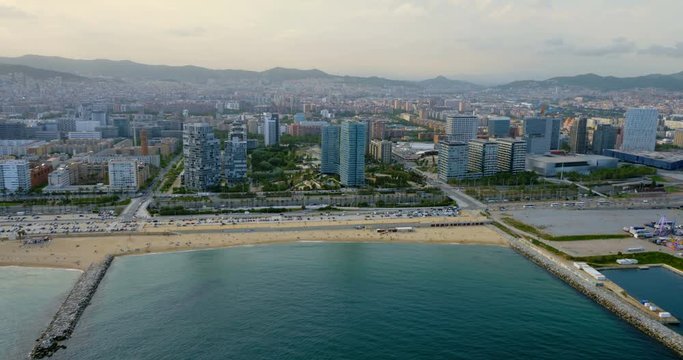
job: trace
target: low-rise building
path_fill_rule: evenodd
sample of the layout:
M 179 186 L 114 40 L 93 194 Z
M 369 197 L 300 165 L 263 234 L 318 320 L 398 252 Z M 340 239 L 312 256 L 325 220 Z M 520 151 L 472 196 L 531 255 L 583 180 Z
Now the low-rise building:
M 606 168 L 615 169 L 618 165 L 618 160 L 610 157 L 598 155 L 559 155 L 548 154 L 544 155 L 529 155 L 526 160 L 527 170 L 536 172 L 538 174 L 545 177 L 553 177 L 558 176 L 563 173 L 567 173 L 574 172 L 582 174 L 587 174 L 594 170 Z
M 665 170 L 679 170 L 683 169 L 683 152 L 679 151 L 675 152 L 661 152 L 647 151 L 631 152 L 612 149 L 607 149 L 603 151 L 604 155 L 609 156 L 622 161 L 637 164 L 649 166 Z

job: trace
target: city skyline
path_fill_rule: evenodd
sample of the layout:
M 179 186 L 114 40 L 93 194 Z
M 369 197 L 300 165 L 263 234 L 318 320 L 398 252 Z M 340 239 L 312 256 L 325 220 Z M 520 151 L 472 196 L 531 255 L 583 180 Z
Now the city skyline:
M 91 4 L 73 0 L 52 4 L 33 0 L 23 1 L 0 0 L 0 40 L 4 44 L 2 56 L 41 54 L 87 59 L 100 58 L 127 59 L 143 63 L 177 65 L 189 64 L 218 69 L 264 70 L 278 66 L 292 68 L 318 68 L 326 72 L 362 76 L 373 75 L 412 80 L 431 78 L 438 75 L 484 83 L 588 73 L 621 76 L 680 72 L 683 44 L 676 34 L 683 33 L 683 26 L 674 19 L 683 5 L 672 0 L 646 1 L 580 1 L 569 4 L 552 1 L 528 0 L 519 1 L 491 0 L 470 2 L 454 0 L 412 1 L 385 0 L 368 4 L 353 1 L 340 4 L 327 1 L 288 3 L 260 0 L 259 12 L 250 11 L 255 4 L 238 1 L 227 4 L 207 2 L 199 9 L 196 4 L 180 1 L 135 3 L 135 7 L 125 1 L 108 4 Z M 575 26 L 579 18 L 583 26 Z

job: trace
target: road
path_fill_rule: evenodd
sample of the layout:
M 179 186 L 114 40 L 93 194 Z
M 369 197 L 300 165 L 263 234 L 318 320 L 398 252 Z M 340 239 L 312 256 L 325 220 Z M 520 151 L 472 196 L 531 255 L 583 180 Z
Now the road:
M 182 155 L 179 154 L 169 162 L 169 164 L 158 173 L 155 178 L 149 186 L 141 192 L 142 195 L 131 199 L 131 203 L 123 210 L 118 219 L 123 222 L 130 221 L 137 217 L 141 217 L 146 218 L 150 217 L 146 209 L 156 192 L 156 188 L 158 183 L 164 180 L 165 176 L 170 169 L 175 166 Z
M 487 206 L 475 199 L 450 185 L 438 179 L 437 174 L 425 172 L 421 170 L 412 162 L 404 163 L 405 168 L 414 171 L 424 177 L 427 183 L 428 184 L 439 189 L 450 198 L 456 201 L 460 208 L 471 210 L 485 209 Z

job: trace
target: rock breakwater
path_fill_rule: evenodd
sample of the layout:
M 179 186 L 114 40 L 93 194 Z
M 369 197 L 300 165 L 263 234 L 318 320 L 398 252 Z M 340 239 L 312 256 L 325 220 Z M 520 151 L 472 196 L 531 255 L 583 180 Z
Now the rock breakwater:
M 50 356 L 58 350 L 65 347 L 59 343 L 70 337 L 80 317 L 96 291 L 99 284 L 106 273 L 110 265 L 113 260 L 113 256 L 108 256 L 104 261 L 92 265 L 81 275 L 46 329 L 36 341 L 37 342 L 29 356 L 30 359 L 39 359 Z

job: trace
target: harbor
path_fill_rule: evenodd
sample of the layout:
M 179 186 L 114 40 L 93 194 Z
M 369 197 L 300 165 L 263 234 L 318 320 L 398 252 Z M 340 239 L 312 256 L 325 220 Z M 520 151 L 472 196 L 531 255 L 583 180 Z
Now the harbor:
M 511 237 L 510 244 L 514 250 L 567 283 L 578 291 L 600 304 L 644 333 L 665 345 L 679 355 L 683 357 L 683 336 L 666 325 L 649 313 L 645 309 L 626 300 L 616 292 L 616 288 L 609 286 L 596 286 L 597 282 L 595 276 L 600 276 L 595 274 L 589 278 L 580 275 L 579 270 L 576 266 L 572 267 L 559 260 L 554 256 L 534 246 L 527 240 Z M 605 284 L 610 282 L 598 282 Z

